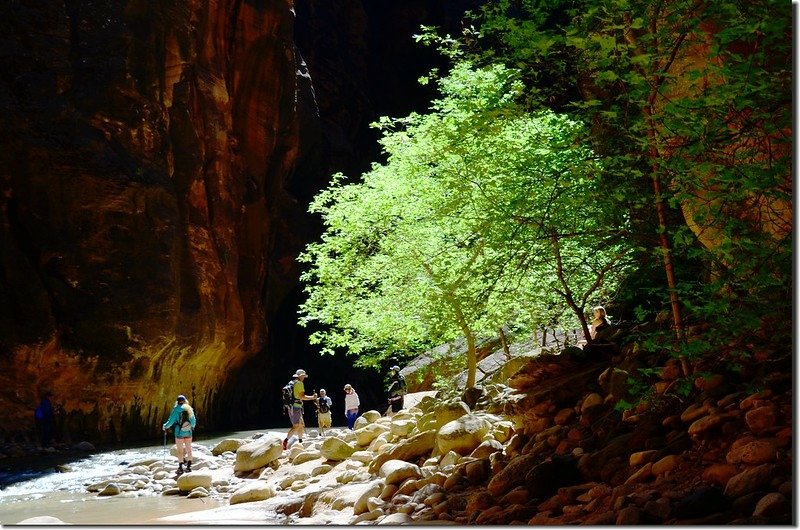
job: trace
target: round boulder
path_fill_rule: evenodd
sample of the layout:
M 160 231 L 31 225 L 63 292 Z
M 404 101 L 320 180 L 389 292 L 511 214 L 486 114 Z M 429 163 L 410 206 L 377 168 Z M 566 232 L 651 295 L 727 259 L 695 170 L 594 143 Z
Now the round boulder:
M 225 439 L 219 442 L 211 451 L 213 456 L 219 456 L 224 453 L 229 451 L 232 452 L 236 452 L 241 446 L 245 444 L 245 441 L 241 439 L 234 439 Z
M 400 460 L 390 460 L 382 464 L 379 472 L 379 476 L 384 478 L 385 484 L 398 484 L 408 478 L 413 478 L 417 479 L 422 478 L 422 473 L 419 467 L 415 464 Z
M 445 454 L 452 450 L 462 455 L 467 455 L 480 445 L 484 436 L 491 430 L 491 425 L 486 419 L 472 415 L 465 415 L 442 426 L 437 434 L 436 441 L 441 453 Z
M 325 439 L 320 449 L 322 456 L 328 460 L 335 461 L 343 461 L 350 457 L 356 450 L 355 446 L 335 437 L 331 437 Z
M 212 476 L 210 472 L 196 471 L 198 472 L 185 473 L 178 477 L 177 482 L 177 486 L 181 492 L 189 492 L 198 487 L 202 487 L 207 490 L 211 488 L 212 480 Z
M 381 413 L 376 410 L 370 410 L 363 413 L 361 417 L 365 418 L 366 421 L 371 424 L 377 421 L 382 417 Z
M 230 504 L 232 505 L 242 503 L 259 501 L 269 499 L 275 495 L 275 491 L 272 486 L 263 481 L 253 481 L 241 487 L 234 492 L 230 499 Z
M 356 443 L 360 446 L 364 447 L 369 446 L 371 442 L 381 434 L 390 430 L 388 426 L 376 423 L 372 423 L 364 427 L 354 430 L 354 433 L 356 437 Z
M 450 422 L 470 413 L 469 407 L 462 401 L 453 401 L 449 402 L 445 402 L 438 405 L 434 408 L 435 426 L 437 429 Z
M 279 438 L 270 436 L 257 439 L 241 446 L 236 451 L 236 460 L 234 464 L 234 472 L 243 472 L 250 471 L 264 467 L 273 461 L 278 459 L 282 454 L 282 442 Z

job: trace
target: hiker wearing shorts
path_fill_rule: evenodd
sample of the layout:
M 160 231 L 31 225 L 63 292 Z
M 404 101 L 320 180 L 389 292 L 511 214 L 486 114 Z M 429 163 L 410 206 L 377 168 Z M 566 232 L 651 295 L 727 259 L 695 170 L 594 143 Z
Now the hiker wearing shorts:
M 331 398 L 327 396 L 325 389 L 320 389 L 319 393 L 319 397 L 316 401 L 317 408 L 318 424 L 320 434 L 324 436 L 325 429 L 331 428 L 332 422 L 331 410 L 332 402 Z
M 184 473 L 184 463 L 186 466 L 185 472 L 191 472 L 192 456 L 192 432 L 196 425 L 196 420 L 195 413 L 184 395 L 178 395 L 175 404 L 167 421 L 163 424 L 162 429 L 165 431 L 174 425 L 174 432 L 176 441 L 177 457 L 179 462 L 179 466 L 177 472 L 178 475 Z
M 289 438 L 294 434 L 298 437 L 298 441 L 302 442 L 304 431 L 303 408 L 303 401 L 317 400 L 317 393 L 310 396 L 305 394 L 305 390 L 303 381 L 307 378 L 307 373 L 299 368 L 293 376 L 294 381 L 293 388 L 293 402 L 291 407 L 289 407 L 288 412 L 292 426 L 288 432 L 283 442 L 283 448 L 287 450 Z

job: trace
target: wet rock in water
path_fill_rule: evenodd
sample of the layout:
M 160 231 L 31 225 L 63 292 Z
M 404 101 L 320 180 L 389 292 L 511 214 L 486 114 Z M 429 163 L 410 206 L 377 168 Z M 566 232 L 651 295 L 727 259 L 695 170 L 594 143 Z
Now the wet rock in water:
M 452 450 L 463 455 L 468 454 L 480 445 L 484 437 L 489 431 L 491 427 L 491 423 L 482 417 L 470 414 L 463 416 L 444 425 L 439 430 L 436 437 L 437 446 L 442 453 L 446 453 Z
M 36 516 L 29 518 L 25 519 L 17 523 L 19 525 L 65 525 L 69 524 L 55 517 L 49 516 Z
M 73 471 L 73 470 L 70 465 L 64 464 L 60 464 L 55 466 L 55 471 L 59 473 L 67 473 Z
M 187 496 L 187 498 L 199 498 L 208 497 L 209 493 L 207 489 L 203 487 L 197 487 L 192 489 Z
M 236 452 L 236 460 L 234 464 L 234 472 L 243 472 L 252 471 L 266 466 L 279 458 L 282 454 L 282 442 L 278 437 L 270 436 L 260 438 L 239 447 Z
M 383 477 L 386 484 L 398 484 L 404 480 L 411 478 L 417 479 L 422 478 L 422 474 L 420 468 L 415 464 L 400 460 L 389 460 L 382 465 L 379 472 L 379 476 Z
M 122 488 L 117 484 L 112 482 L 106 485 L 98 494 L 100 496 L 112 496 L 120 494 L 122 492 Z
M 87 441 L 82 441 L 74 446 L 73 449 L 80 451 L 87 452 L 92 452 L 96 451 L 96 449 L 94 445 Z
M 221 441 L 211 449 L 211 453 L 215 456 L 219 456 L 227 452 L 236 452 L 240 447 L 246 443 L 246 441 L 242 439 L 237 439 L 229 438 Z
M 335 437 L 331 437 L 326 439 L 323 443 L 320 450 L 323 457 L 332 461 L 342 461 L 348 459 L 356 450 L 355 446 Z
M 272 485 L 268 484 L 263 481 L 255 481 L 244 485 L 235 491 L 230 498 L 229 503 L 232 505 L 242 503 L 259 501 L 269 499 L 275 495 L 275 491 Z
M 162 491 L 162 495 L 164 496 L 179 495 L 181 491 L 179 488 L 175 487 L 168 487 Z
M 177 485 L 181 492 L 189 492 L 198 487 L 203 487 L 207 489 L 211 488 L 212 476 L 210 472 L 200 471 L 194 471 L 190 473 L 185 473 L 177 478 Z

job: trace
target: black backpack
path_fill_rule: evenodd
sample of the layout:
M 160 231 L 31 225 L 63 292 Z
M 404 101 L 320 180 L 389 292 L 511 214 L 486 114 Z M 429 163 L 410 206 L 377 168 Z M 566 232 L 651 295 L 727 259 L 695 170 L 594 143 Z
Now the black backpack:
M 318 402 L 319 404 L 319 411 L 323 413 L 326 413 L 330 411 L 329 405 L 328 404 L 327 399 L 320 398 Z
M 291 407 L 295 403 L 294 394 L 293 390 L 296 380 L 293 379 L 283 387 L 281 391 L 282 395 L 282 405 L 284 409 Z

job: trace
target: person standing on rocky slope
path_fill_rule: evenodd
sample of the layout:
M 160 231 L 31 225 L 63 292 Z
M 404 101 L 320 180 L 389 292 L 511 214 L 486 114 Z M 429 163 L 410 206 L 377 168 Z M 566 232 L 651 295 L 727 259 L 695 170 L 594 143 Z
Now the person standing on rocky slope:
M 317 398 L 317 394 L 309 395 L 305 395 L 304 381 L 307 377 L 307 373 L 299 368 L 293 376 L 295 380 L 292 386 L 293 398 L 292 406 L 288 408 L 288 412 L 292 425 L 283 441 L 283 450 L 287 449 L 289 445 L 289 440 L 294 433 L 297 437 L 298 441 L 302 442 L 304 434 L 303 405 L 303 401 L 315 401 Z
M 331 408 L 332 404 L 331 398 L 327 396 L 325 389 L 320 389 L 318 399 L 316 400 L 318 423 L 318 427 L 321 435 L 324 436 L 326 429 L 330 429 L 332 424 Z
M 345 398 L 345 413 L 348 429 L 353 430 L 355 421 L 358 415 L 358 409 L 360 405 L 360 400 L 358 395 L 354 389 L 349 383 L 344 386 Z
M 404 397 L 407 391 L 407 386 L 404 376 L 400 373 L 400 369 L 398 365 L 393 365 L 390 370 L 390 381 L 387 393 L 388 393 L 388 402 L 390 406 L 389 414 L 392 415 L 402 409 L 404 404 Z
M 163 424 L 162 429 L 165 431 L 174 425 L 174 432 L 176 441 L 177 457 L 179 462 L 179 466 L 177 472 L 178 475 L 184 473 L 184 463 L 186 466 L 185 472 L 191 472 L 192 456 L 192 432 L 196 425 L 196 418 L 193 410 L 185 396 L 181 394 L 177 396 L 175 404 L 167 421 Z

